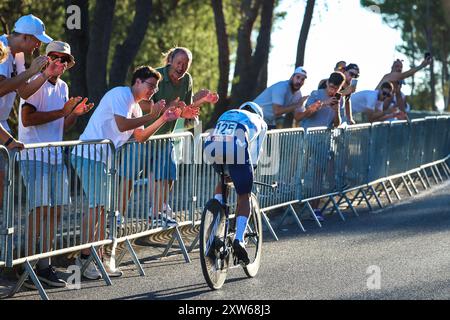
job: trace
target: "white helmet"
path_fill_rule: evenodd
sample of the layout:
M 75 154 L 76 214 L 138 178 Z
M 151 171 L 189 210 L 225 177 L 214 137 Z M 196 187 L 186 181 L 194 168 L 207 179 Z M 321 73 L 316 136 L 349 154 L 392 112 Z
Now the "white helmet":
M 259 105 L 254 102 L 246 102 L 240 106 L 239 109 L 244 110 L 246 110 L 250 112 L 255 113 L 258 115 L 263 119 L 264 117 L 262 108 Z

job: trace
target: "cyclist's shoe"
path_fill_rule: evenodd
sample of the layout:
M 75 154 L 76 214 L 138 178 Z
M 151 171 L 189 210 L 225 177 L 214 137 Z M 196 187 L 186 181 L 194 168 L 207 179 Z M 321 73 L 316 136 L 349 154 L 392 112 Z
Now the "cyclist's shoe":
M 238 261 L 238 262 L 242 262 L 246 265 L 248 265 L 250 262 L 247 251 L 246 250 L 243 244 L 238 241 L 240 240 L 235 239 L 233 243 L 233 248 L 235 257 L 237 257 Z

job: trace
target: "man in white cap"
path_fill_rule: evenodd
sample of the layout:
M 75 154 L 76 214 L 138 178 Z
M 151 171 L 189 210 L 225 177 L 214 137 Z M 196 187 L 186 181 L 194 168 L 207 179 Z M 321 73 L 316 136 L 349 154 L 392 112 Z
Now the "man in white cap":
M 75 64 L 69 44 L 58 41 L 51 41 L 46 48 L 46 55 L 52 61 L 58 60 L 57 64 L 60 65 L 61 73 L 50 77 L 32 96 L 22 102 L 19 109 L 19 139 L 25 143 L 41 143 L 63 141 L 64 132 L 71 128 L 75 123 L 78 117 L 92 110 L 93 104 L 87 104 L 87 98 L 83 99 L 79 97 L 69 99 L 69 92 L 67 84 L 59 78 L 64 72 Z M 44 243 L 44 253 L 52 250 L 54 234 L 40 234 L 41 213 L 44 215 L 43 220 L 44 226 L 49 222 L 51 230 L 57 228 L 61 210 L 63 205 L 68 205 L 69 189 L 67 170 L 63 163 L 62 149 L 51 148 L 50 150 L 33 149 L 22 151 L 20 163 L 22 167 L 20 171 L 26 185 L 30 210 L 29 221 L 28 254 L 32 255 L 34 243 Z M 47 285 L 53 287 L 64 287 L 67 283 L 60 279 L 51 265 L 49 259 L 40 259 L 36 268 L 37 277 Z M 28 288 L 33 287 L 31 281 L 27 280 L 25 284 Z M 32 81 L 42 76 L 38 74 L 33 77 Z M 50 248 L 47 248 L 47 240 L 50 244 Z
M 276 119 L 289 113 L 293 113 L 296 109 L 301 108 L 308 97 L 302 97 L 300 90 L 307 78 L 307 72 L 302 66 L 295 69 L 293 74 L 289 80 L 279 82 L 269 87 L 260 94 L 254 101 L 256 103 L 263 109 L 264 115 L 264 120 L 267 122 L 269 130 L 276 128 Z
M 46 80 L 60 71 L 54 62 L 50 63 L 40 77 L 30 82 L 26 82 L 32 77 L 41 71 L 48 61 L 47 57 L 41 56 L 33 60 L 29 69 L 25 70 L 25 62 L 24 53 L 32 54 L 34 50 L 40 46 L 42 42 L 49 43 L 52 39 L 45 34 L 45 27 L 41 20 L 32 15 L 28 15 L 20 18 L 16 21 L 12 35 L 0 35 L 0 42 L 2 45 L 2 51 L 6 53 L 0 60 L 0 142 L 9 149 L 23 148 L 23 144 L 12 137 L 10 129 L 7 122 L 16 96 L 16 91 L 22 98 L 26 99 L 42 86 Z M 5 161 L 0 158 L 0 203 L 2 202 Z

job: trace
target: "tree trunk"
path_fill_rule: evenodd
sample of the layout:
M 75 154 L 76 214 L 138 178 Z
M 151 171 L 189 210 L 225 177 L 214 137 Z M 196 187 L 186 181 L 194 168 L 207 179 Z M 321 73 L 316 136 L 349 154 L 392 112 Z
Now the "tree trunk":
M 266 88 L 267 84 L 267 67 L 269 57 L 274 8 L 275 4 L 275 0 L 264 0 L 261 13 L 261 24 L 254 54 L 253 53 L 250 72 L 244 75 L 245 86 L 248 87 L 248 95 L 244 97 L 244 100 L 253 100 L 260 92 L 256 89 L 262 87 Z M 265 72 L 266 74 L 261 74 Z
M 296 66 L 303 66 L 304 64 L 305 52 L 308 35 L 312 20 L 314 9 L 315 4 L 315 0 L 308 0 L 307 3 L 304 16 L 299 39 L 297 51 Z
M 430 1 L 427 1 L 426 6 L 426 21 L 425 30 L 427 45 L 429 52 L 433 54 L 433 36 L 432 21 L 431 6 Z M 436 104 L 436 87 L 435 89 L 436 82 L 434 68 L 434 59 L 432 59 L 430 66 L 430 79 L 431 99 L 432 109 L 433 111 L 437 111 Z
M 94 12 L 90 33 L 90 39 L 87 57 L 87 81 L 89 84 L 88 89 L 90 100 L 98 104 L 107 89 L 107 67 L 108 57 L 114 12 L 116 0 L 97 0 Z
M 219 55 L 218 59 L 219 65 L 219 79 L 218 88 L 219 100 L 215 107 L 214 111 L 205 129 L 213 127 L 215 123 L 222 113 L 224 113 L 227 109 L 229 101 L 228 93 L 230 66 L 230 58 L 229 41 L 224 13 L 222 0 L 211 0 L 211 3 L 214 13 L 216 31 L 218 48 Z
M 71 53 L 75 58 L 76 64 L 69 71 L 71 84 L 70 89 L 70 96 L 81 96 L 85 97 L 88 95 L 87 80 L 86 76 L 87 54 L 89 43 L 89 1 L 81 0 L 66 0 L 66 6 L 75 5 L 79 7 L 81 11 L 81 29 L 72 29 L 74 30 L 65 29 L 67 40 L 71 47 Z
M 152 11 L 152 0 L 136 0 L 135 7 L 135 14 L 134 19 L 128 30 L 126 39 L 123 43 L 116 46 L 115 52 L 110 73 L 109 86 L 110 88 L 122 85 L 124 85 L 128 71 L 135 58 L 144 39 L 149 24 Z
M 254 23 L 258 15 L 259 9 L 262 3 L 262 0 L 243 0 L 241 3 L 241 8 L 242 16 L 237 38 L 238 40 L 238 44 L 232 90 L 231 97 L 231 105 L 236 106 L 243 102 L 248 94 L 245 87 L 245 81 L 242 81 L 244 76 L 248 73 L 251 65 L 252 59 L 251 32 L 252 33 Z

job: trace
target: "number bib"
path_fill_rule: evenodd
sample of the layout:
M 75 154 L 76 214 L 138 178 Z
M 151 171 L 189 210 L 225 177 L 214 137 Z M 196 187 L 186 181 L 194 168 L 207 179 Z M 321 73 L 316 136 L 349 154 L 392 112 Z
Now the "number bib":
M 232 136 L 234 136 L 237 128 L 237 124 L 236 122 L 226 121 L 219 121 L 216 126 L 213 135 Z

